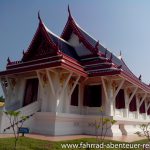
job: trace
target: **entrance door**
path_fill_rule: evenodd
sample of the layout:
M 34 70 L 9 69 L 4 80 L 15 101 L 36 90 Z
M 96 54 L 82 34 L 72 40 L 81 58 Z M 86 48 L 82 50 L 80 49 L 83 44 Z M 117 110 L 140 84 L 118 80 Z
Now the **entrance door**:
M 26 82 L 26 84 L 24 98 L 23 106 L 25 106 L 37 100 L 38 90 L 38 79 L 36 78 L 32 79 L 28 79 Z

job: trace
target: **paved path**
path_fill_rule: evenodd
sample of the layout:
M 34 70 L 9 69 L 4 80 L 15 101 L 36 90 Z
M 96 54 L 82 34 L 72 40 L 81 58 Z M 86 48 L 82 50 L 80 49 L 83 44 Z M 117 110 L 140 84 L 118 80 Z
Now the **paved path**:
M 52 141 L 59 141 L 72 140 L 84 138 L 95 138 L 95 136 L 87 135 L 79 135 L 63 136 L 50 136 L 46 135 L 34 134 L 27 134 L 24 136 L 31 138 L 43 140 Z M 110 137 L 106 137 L 106 139 L 119 141 L 126 142 L 131 142 L 141 140 L 146 138 L 142 137 L 138 137 L 137 135 L 129 135 L 127 136 L 120 136 Z M 4 138 L 13 137 L 13 134 L 0 134 L 0 138 Z

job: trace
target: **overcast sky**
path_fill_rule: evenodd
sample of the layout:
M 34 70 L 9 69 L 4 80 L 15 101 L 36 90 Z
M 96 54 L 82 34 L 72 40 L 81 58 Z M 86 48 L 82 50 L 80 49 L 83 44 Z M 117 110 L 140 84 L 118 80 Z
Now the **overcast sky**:
M 142 75 L 142 80 L 148 84 L 149 84 L 150 80 L 150 13 L 150 0 L 126 0 L 122 1 L 118 0 L 83 0 L 85 1 L 77 0 L 12 0 L 0 0 L 0 71 L 5 69 L 8 56 L 9 56 L 11 60 L 20 60 L 22 56 L 22 51 L 27 49 L 30 43 L 37 28 L 38 24 L 38 19 L 37 14 L 40 9 L 41 18 L 50 30 L 58 35 L 62 32 L 68 17 L 67 6 L 69 3 L 72 14 L 79 25 L 86 31 L 95 38 L 100 41 L 101 44 L 107 48 L 112 52 L 117 55 L 119 55 L 119 51 L 121 50 L 124 60 L 128 66 L 136 76 Z M 3 93 L 0 89 L 0 95 Z

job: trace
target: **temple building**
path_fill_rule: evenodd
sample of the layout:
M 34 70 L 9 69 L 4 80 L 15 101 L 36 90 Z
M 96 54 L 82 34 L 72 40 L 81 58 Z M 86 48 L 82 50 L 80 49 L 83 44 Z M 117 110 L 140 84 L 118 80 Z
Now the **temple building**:
M 11 61 L 8 57 L 6 70 L 0 72 L 0 78 L 2 87 L 5 97 L 5 110 L 15 110 L 20 111 L 25 115 L 29 116 L 29 120 L 25 122 L 24 126 L 30 128 L 30 132 L 35 133 L 51 135 L 61 135 L 84 134 L 95 135 L 94 121 L 101 116 L 99 109 L 102 106 L 104 110 L 103 115 L 109 118 L 117 121 L 117 123 L 110 128 L 107 134 L 109 136 L 134 134 L 138 129 L 138 125 L 141 124 L 150 122 L 150 87 L 141 81 L 141 77 L 136 77 L 127 66 L 121 56 L 117 57 L 110 51 L 103 46 L 80 27 L 73 18 L 68 7 L 68 12 L 69 14 L 67 22 L 60 37 L 56 35 L 48 29 L 38 14 L 39 24 L 34 36 L 27 50 L 23 52 L 22 58 L 18 61 Z M 0 120 L 0 133 L 4 132 L 9 133 L 10 125 L 5 115 L 1 113 Z

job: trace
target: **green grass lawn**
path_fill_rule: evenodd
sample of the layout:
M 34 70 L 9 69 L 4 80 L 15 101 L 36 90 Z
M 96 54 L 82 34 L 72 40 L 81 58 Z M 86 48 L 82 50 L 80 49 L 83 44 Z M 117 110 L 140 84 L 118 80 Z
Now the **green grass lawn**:
M 88 139 L 73 140 L 69 141 L 53 142 L 38 140 L 24 137 L 20 137 L 20 138 L 17 145 L 17 150 L 62 150 L 61 144 L 80 144 L 81 142 L 86 143 L 97 143 L 95 139 L 94 138 Z M 2 138 L 4 139 L 0 139 L 0 150 L 15 150 L 13 149 L 14 143 L 14 139 L 12 138 Z M 64 150 L 66 149 L 73 150 L 91 150 L 87 148 L 64 148 Z M 105 140 L 105 144 L 108 143 L 119 144 L 123 142 L 111 141 Z M 142 140 L 140 141 L 134 142 L 134 144 L 137 143 L 144 144 L 148 142 L 147 140 Z M 120 150 L 122 149 L 114 148 L 116 149 L 111 148 L 106 150 Z M 142 150 L 142 148 L 138 148 L 140 149 L 131 149 L 134 150 Z M 130 149 L 126 149 L 124 150 L 128 150 Z M 96 147 L 95 150 L 97 150 Z M 94 150 L 93 148 L 92 150 Z

